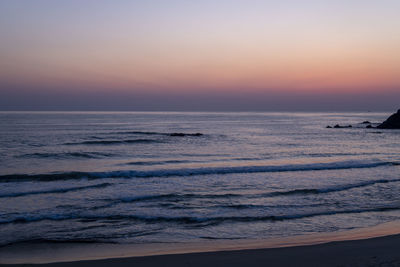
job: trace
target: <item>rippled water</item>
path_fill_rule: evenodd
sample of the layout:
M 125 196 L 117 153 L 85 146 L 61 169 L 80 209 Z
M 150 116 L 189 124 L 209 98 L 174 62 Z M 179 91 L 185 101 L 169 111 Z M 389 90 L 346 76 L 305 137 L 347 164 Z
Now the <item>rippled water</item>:
M 141 243 L 164 242 L 194 242 L 206 239 L 250 239 L 334 231 L 374 225 L 384 222 L 400 219 L 400 131 L 368 129 L 361 122 L 368 120 L 374 123 L 383 121 L 389 114 L 383 113 L 101 113 L 44 113 L 2 112 L 0 116 L 0 245 L 36 241 Z M 353 128 L 327 129 L 326 124 L 353 124 Z

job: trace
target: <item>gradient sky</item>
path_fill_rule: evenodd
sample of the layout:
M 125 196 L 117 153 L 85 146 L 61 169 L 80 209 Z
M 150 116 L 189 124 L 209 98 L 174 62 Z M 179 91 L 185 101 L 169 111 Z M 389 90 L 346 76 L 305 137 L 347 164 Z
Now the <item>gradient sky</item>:
M 290 0 L 270 1 L 204 0 L 200 1 L 178 0 L 109 1 L 101 0 L 0 0 L 0 110 L 250 110 L 397 110 L 400 106 L 400 1 L 396 0 Z

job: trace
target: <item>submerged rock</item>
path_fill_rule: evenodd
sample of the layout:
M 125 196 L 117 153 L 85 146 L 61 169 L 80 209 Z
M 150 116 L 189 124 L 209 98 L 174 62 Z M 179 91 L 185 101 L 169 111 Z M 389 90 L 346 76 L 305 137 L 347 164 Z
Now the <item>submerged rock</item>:
M 352 128 L 352 125 L 344 126 L 342 126 L 338 124 L 337 124 L 332 128 Z
M 363 124 L 370 124 L 372 122 L 368 121 L 364 121 L 364 122 L 361 123 Z
M 201 133 L 173 133 L 169 134 L 170 136 L 177 137 L 192 136 L 203 136 L 203 134 Z
M 398 113 L 393 114 L 386 120 L 381 124 L 377 126 L 377 128 L 382 129 L 400 129 L 400 109 L 396 112 Z

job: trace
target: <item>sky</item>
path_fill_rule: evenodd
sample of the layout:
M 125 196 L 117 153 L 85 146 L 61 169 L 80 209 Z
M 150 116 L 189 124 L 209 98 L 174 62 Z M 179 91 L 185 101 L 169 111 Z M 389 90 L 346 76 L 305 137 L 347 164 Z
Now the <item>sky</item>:
M 267 111 L 271 110 L 288 111 L 367 111 L 387 111 L 400 109 L 400 0 L 282 0 L 278 1 L 244 0 L 145 0 L 141 1 L 109 0 L 0 0 L 0 110 L 116 110 Z

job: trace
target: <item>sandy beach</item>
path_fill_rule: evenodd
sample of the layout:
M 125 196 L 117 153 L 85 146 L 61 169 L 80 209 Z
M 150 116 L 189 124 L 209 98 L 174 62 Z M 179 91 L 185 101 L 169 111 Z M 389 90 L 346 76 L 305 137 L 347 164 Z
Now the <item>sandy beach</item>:
M 83 245 L 75 246 L 71 244 L 24 245 L 0 249 L 0 257 L 1 263 L 17 263 L 15 264 L 0 264 L 0 266 L 116 266 L 242 266 L 377 266 L 400 266 L 400 233 L 399 222 L 395 221 L 373 227 L 333 233 L 327 233 L 266 240 L 246 241 L 212 242 L 200 244 L 138 246 Z
M 316 245 L 281 248 L 243 250 L 180 254 L 139 257 L 107 259 L 71 262 L 40 264 L 33 266 L 53 266 L 57 267 L 68 266 L 76 266 L 80 267 L 87 266 L 189 266 L 400 266 L 400 255 L 399 251 L 400 243 L 400 235 L 393 235 L 382 237 L 359 240 L 333 242 Z M 30 266 L 21 264 L 22 265 L 1 265 L 4 266 Z

